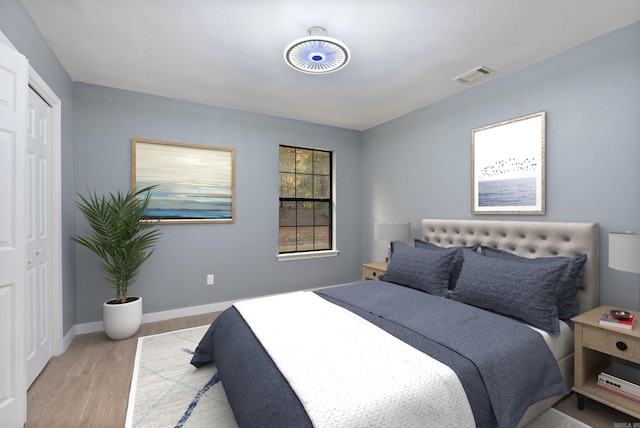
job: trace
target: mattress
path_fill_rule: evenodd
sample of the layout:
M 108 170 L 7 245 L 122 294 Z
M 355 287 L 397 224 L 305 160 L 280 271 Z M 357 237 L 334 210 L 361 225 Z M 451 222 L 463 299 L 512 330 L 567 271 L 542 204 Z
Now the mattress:
M 548 333 L 538 328 L 532 326 L 528 326 L 532 329 L 538 332 L 543 337 L 545 342 L 551 351 L 557 362 L 573 354 L 574 348 L 574 335 L 573 328 L 569 326 L 566 322 L 560 320 L 560 337 L 553 337 Z

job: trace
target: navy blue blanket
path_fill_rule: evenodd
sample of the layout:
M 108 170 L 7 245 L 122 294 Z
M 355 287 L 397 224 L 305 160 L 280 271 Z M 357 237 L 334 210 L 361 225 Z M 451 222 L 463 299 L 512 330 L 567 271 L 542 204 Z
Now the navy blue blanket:
M 554 358 L 539 334 L 516 321 L 466 305 L 393 284 L 380 281 L 359 283 L 318 291 L 318 295 L 359 315 L 452 368 L 461 380 L 473 411 L 477 426 L 492 426 L 510 427 L 516 425 L 529 405 L 548 397 L 569 393 Z M 235 308 L 230 308 L 218 317 L 200 342 L 192 361 L 196 368 L 215 360 L 236 420 L 240 427 L 247 426 L 311 426 L 311 422 L 296 396 Z

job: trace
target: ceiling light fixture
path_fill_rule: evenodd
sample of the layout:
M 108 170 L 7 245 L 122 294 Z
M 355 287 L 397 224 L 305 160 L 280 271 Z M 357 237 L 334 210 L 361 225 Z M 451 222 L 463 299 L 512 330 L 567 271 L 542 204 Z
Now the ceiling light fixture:
M 297 70 L 304 73 L 317 74 L 322 74 L 336 71 L 344 67 L 350 60 L 350 52 L 348 48 L 342 40 L 328 36 L 327 30 L 323 27 L 319 26 L 315 26 L 308 29 L 307 36 L 293 41 L 284 49 L 284 58 L 288 65 Z

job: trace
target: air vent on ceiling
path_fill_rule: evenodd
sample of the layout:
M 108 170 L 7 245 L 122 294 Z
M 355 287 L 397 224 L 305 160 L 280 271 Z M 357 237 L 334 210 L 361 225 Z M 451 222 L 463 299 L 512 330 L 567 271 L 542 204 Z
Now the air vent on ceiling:
M 484 66 L 480 66 L 457 77 L 453 79 L 462 83 L 468 83 L 476 80 L 489 74 L 494 71 Z

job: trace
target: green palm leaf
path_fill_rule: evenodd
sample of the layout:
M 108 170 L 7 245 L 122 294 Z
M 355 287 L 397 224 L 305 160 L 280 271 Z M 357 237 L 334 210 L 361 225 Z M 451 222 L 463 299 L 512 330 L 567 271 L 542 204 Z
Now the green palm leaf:
M 116 290 L 116 300 L 121 301 L 126 301 L 128 288 L 135 283 L 139 274 L 142 264 L 150 257 L 161 234 L 160 230 L 154 226 L 159 222 L 146 219 L 146 213 L 148 209 L 151 197 L 151 190 L 157 186 L 149 186 L 134 192 L 129 191 L 125 195 L 119 191 L 115 194 L 111 193 L 107 196 L 98 196 L 95 192 L 91 193 L 86 197 L 79 194 L 79 199 L 76 203 L 80 211 L 88 221 L 90 231 L 85 231 L 85 235 L 70 237 L 73 241 L 89 249 L 101 258 L 99 265 L 109 286 Z

